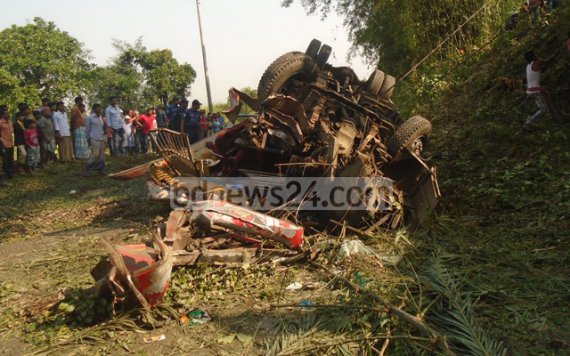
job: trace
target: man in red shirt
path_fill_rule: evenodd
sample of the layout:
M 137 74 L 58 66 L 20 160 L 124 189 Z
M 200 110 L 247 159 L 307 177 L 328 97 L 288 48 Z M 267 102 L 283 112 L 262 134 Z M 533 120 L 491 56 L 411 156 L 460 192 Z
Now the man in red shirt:
M 154 108 L 149 108 L 146 112 L 140 115 L 137 120 L 137 131 L 136 136 L 138 143 L 139 153 L 147 153 L 148 149 L 148 145 L 149 135 L 150 131 L 155 128 L 155 124 L 156 118 L 153 114 Z

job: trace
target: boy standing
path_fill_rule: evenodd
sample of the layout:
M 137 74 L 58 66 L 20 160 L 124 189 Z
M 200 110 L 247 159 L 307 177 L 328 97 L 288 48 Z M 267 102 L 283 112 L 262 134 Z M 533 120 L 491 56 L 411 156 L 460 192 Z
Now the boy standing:
M 38 132 L 37 128 L 37 124 L 35 120 L 32 120 L 27 123 L 26 129 L 24 133 L 27 152 L 27 167 L 30 173 L 33 175 L 38 168 L 40 160 L 40 152 Z
M 123 112 L 124 120 L 124 130 L 125 134 L 124 138 L 123 145 L 124 152 L 131 155 L 134 153 L 136 145 L 133 126 L 133 121 L 130 114 L 127 112 Z

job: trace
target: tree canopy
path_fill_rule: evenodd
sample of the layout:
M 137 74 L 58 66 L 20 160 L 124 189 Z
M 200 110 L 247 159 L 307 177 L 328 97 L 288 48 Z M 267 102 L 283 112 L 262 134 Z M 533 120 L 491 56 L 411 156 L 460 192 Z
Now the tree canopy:
M 174 58 L 171 50 L 165 49 L 148 50 L 142 43 L 142 39 L 140 38 L 133 44 L 114 40 L 113 44 L 118 52 L 111 65 L 103 68 L 99 68 L 91 75 L 93 95 L 100 101 L 106 102 L 109 95 L 113 95 L 128 106 L 150 106 L 159 103 L 166 105 L 169 98 L 175 95 L 184 96 L 190 95 L 190 88 L 197 74 L 190 64 L 186 63 L 181 64 Z
M 0 102 L 14 105 L 19 102 L 38 103 L 44 97 L 54 100 L 70 99 L 78 95 L 84 95 L 92 102 L 107 103 L 110 96 L 117 96 L 125 107 L 146 107 L 151 105 L 166 104 L 169 98 L 175 95 L 186 96 L 190 94 L 190 88 L 197 74 L 189 63 L 178 63 L 169 49 L 147 49 L 139 38 L 133 45 L 115 40 L 113 44 L 118 53 L 109 66 L 97 66 L 91 63 L 89 53 L 79 41 L 66 32 L 61 30 L 52 22 L 36 17 L 33 22 L 22 26 L 14 25 L 0 32 Z
M 334 10 L 342 16 L 355 50 L 359 51 L 372 63 L 377 64 L 392 74 L 401 75 L 467 20 L 469 16 L 483 7 L 482 12 L 450 38 L 436 55 L 440 58 L 455 55 L 485 42 L 497 27 L 501 25 L 506 13 L 515 9 L 522 2 L 518 0 L 497 1 L 493 0 L 436 0 L 432 1 L 398 0 L 298 0 L 309 13 L 320 13 L 324 18 Z M 283 6 L 290 6 L 296 0 L 283 0 Z
M 80 42 L 66 32 L 59 30 L 55 24 L 36 17 L 32 23 L 22 26 L 14 25 L 0 32 L 0 51 L 2 55 L 0 59 L 0 102 L 12 103 L 24 101 L 38 103 L 42 97 L 62 98 L 78 94 L 82 91 L 83 83 L 83 74 L 88 68 L 88 53 Z

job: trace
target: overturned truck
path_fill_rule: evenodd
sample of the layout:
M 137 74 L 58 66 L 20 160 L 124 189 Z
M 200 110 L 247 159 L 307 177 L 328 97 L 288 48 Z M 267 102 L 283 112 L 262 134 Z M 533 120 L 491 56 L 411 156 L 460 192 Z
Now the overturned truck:
M 140 257 L 143 246 L 120 247 L 105 243 L 106 248 L 111 251 L 113 270 L 105 275 L 116 297 L 121 295 L 127 283 L 132 288 L 150 288 L 151 292 L 163 294 L 167 285 L 163 266 L 190 265 L 201 263 L 241 263 L 264 260 L 263 251 L 275 243 L 291 250 L 302 249 L 304 231 L 326 231 L 329 235 L 339 225 L 348 225 L 371 232 L 398 229 L 405 225 L 414 230 L 435 206 L 440 197 L 435 168 L 429 166 L 423 155 L 432 127 L 427 119 L 416 115 L 404 121 L 391 100 L 396 79 L 376 69 L 367 80 L 360 80 L 350 67 L 335 67 L 327 63 L 332 49 L 314 39 L 305 52 L 288 52 L 270 64 L 261 77 L 256 99 L 235 89 L 230 90 L 233 107 L 224 113 L 235 125 L 192 145 L 186 134 L 163 129 L 151 131 L 151 138 L 163 158 L 146 165 L 113 175 L 114 178 L 135 177 L 148 170 L 149 195 L 154 199 L 166 199 L 182 208 L 172 212 L 166 224 L 156 230 L 154 245 Z M 241 195 L 238 204 L 228 192 L 249 185 L 282 189 L 292 182 L 302 182 L 294 195 L 289 192 L 275 204 L 267 206 L 269 195 Z M 351 191 L 357 196 L 332 208 L 326 197 L 340 187 L 360 187 Z M 137 269 L 140 264 L 122 263 L 120 255 L 126 261 L 150 260 L 144 271 L 152 270 L 148 277 Z M 257 113 L 238 122 L 243 102 L 254 109 Z M 145 299 L 151 304 L 145 290 L 135 293 L 139 300 Z M 276 257 L 282 261 L 298 258 L 286 254 Z M 148 279 L 141 282 L 136 277 L 141 275 Z M 305 255 L 312 255 L 312 251 L 301 251 Z M 315 206 L 315 196 L 321 203 Z
M 394 106 L 391 97 L 396 82 L 395 78 L 376 69 L 366 81 L 361 81 L 350 67 L 335 67 L 327 63 L 332 48 L 314 39 L 305 52 L 289 52 L 276 59 L 264 72 L 258 86 L 258 98 L 253 98 L 235 89 L 229 90 L 234 106 L 225 113 L 231 121 L 236 120 L 243 102 L 257 111 L 257 115 L 246 119 L 223 131 L 191 146 L 182 134 L 166 130 L 155 131 L 152 136 L 167 163 L 156 163 L 151 170 L 151 185 L 169 189 L 176 185 L 185 186 L 178 177 L 257 177 L 266 185 L 286 184 L 288 178 L 310 177 L 331 178 L 344 178 L 343 185 L 349 177 L 360 177 L 359 185 L 382 185 L 384 189 L 368 189 L 360 198 L 366 209 L 324 209 L 318 213 L 308 214 L 312 218 L 318 216 L 324 225 L 331 219 L 345 220 L 354 225 L 384 222 L 384 228 L 398 228 L 404 220 L 410 227 L 416 227 L 436 204 L 440 196 L 434 167 L 428 166 L 422 155 L 432 128 L 431 123 L 420 115 L 404 120 Z

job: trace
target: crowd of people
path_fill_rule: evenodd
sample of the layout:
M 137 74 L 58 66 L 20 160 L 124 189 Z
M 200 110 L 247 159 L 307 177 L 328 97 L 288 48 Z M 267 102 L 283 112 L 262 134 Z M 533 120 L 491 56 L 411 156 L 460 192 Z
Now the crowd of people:
M 523 2 L 521 6 L 521 12 L 525 12 L 530 13 L 532 21 L 534 22 L 538 21 L 540 14 L 540 10 L 547 11 L 553 11 L 557 9 L 561 4 L 561 0 L 528 0 Z
M 197 99 L 193 100 L 189 109 L 189 101 L 184 98 L 179 98 L 175 97 L 167 108 L 166 113 L 163 115 L 167 122 L 166 127 L 172 130 L 185 133 L 189 136 L 191 144 L 206 137 L 210 134 L 215 133 L 226 127 L 231 126 L 231 123 L 227 120 L 219 113 L 210 113 L 206 114 L 204 110 L 200 110 L 201 104 Z
M 26 103 L 18 104 L 16 113 L 11 116 L 7 105 L 0 105 L 0 186 L 6 186 L 5 178 L 11 179 L 18 175 L 35 174 L 37 170 L 47 167 L 54 161 L 65 162 L 85 162 L 85 176 L 95 172 L 105 173 L 105 159 L 108 146 L 110 155 L 115 156 L 138 154 L 156 153 L 149 136 L 152 129 L 165 128 L 187 134 L 191 144 L 232 124 L 219 113 L 207 113 L 200 109 L 202 104 L 197 100 L 193 100 L 189 109 L 189 101 L 185 98 L 174 97 L 165 110 L 161 107 L 149 107 L 142 114 L 134 109 L 124 111 L 118 106 L 116 97 L 110 97 L 108 106 L 103 110 L 102 104 L 94 103 L 88 115 L 83 97 L 78 96 L 68 114 L 64 101 L 52 102 L 43 98 L 41 104 L 35 111 Z
M 561 0 L 524 0 L 520 6 L 517 11 L 513 12 L 507 19 L 505 23 L 505 29 L 510 30 L 514 29 L 523 18 L 528 17 L 535 25 L 540 19 L 541 15 L 548 15 L 556 10 L 561 7 Z

